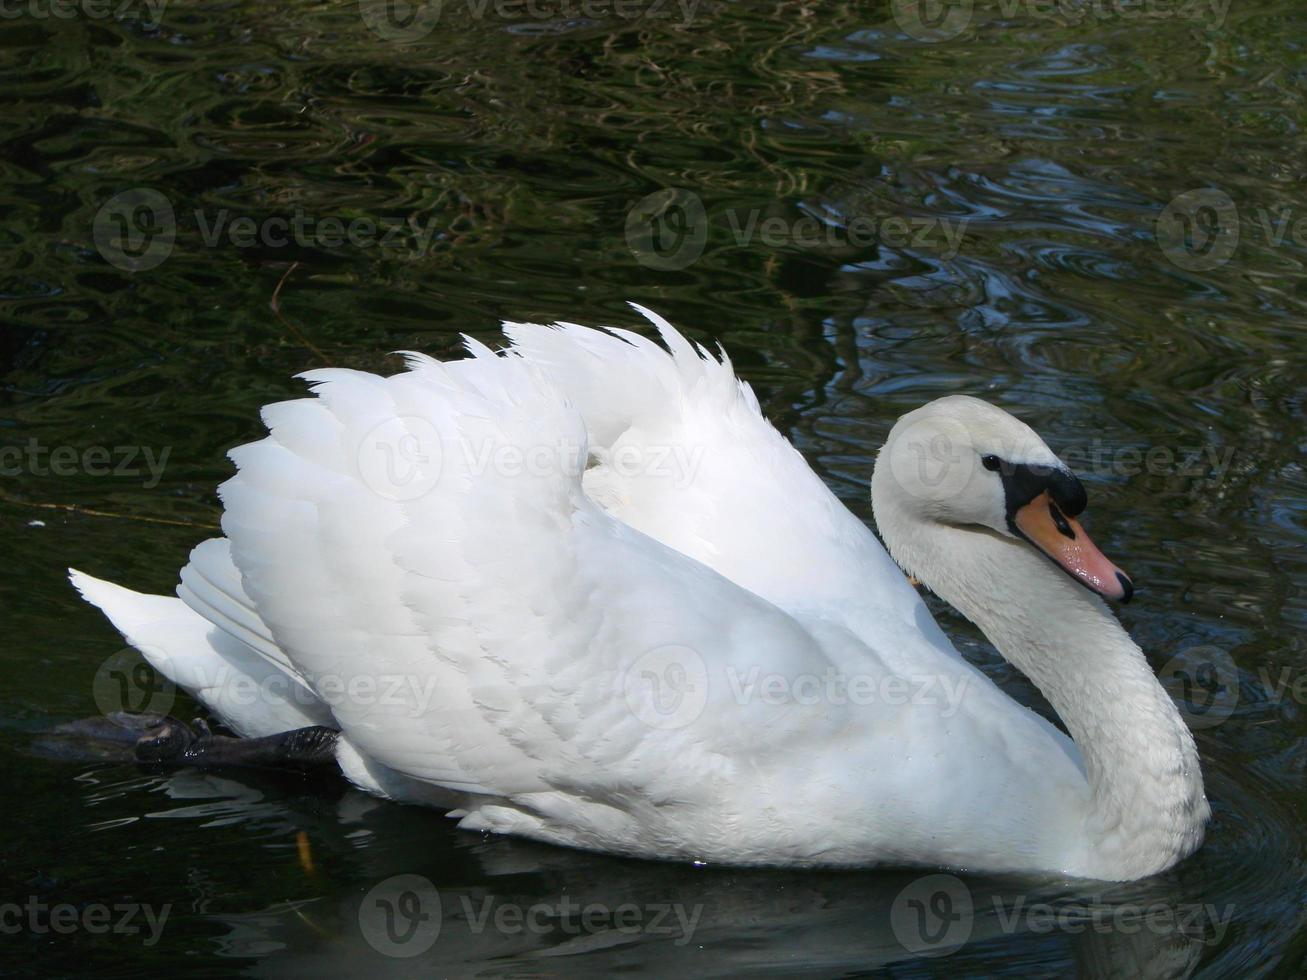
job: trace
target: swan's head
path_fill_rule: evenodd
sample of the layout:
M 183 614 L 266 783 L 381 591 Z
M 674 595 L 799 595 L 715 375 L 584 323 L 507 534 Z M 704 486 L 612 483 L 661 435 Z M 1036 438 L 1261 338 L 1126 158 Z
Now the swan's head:
M 892 429 L 876 463 L 872 485 L 873 509 L 892 552 L 898 552 L 890 531 L 906 531 L 901 525 L 913 522 L 985 529 L 1022 542 L 1038 551 L 1087 588 L 1105 598 L 1125 602 L 1134 594 L 1130 579 L 1100 552 L 1076 519 L 1088 503 L 1082 483 L 1031 428 L 1003 410 L 972 396 L 947 396 L 902 416 Z

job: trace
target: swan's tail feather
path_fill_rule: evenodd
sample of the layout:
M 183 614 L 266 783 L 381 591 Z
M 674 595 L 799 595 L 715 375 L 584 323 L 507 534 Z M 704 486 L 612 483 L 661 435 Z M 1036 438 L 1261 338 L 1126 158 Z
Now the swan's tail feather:
M 86 600 L 101 609 L 120 633 L 157 671 L 188 692 L 242 736 L 262 736 L 311 725 L 333 725 L 329 708 L 308 694 L 300 678 L 233 634 L 212 623 L 180 598 L 139 593 L 70 568 L 70 580 Z

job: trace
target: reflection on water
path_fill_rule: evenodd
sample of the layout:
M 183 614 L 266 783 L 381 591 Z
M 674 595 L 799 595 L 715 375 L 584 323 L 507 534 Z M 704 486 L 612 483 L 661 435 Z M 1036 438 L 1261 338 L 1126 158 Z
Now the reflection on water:
M 688 29 L 676 18 L 477 16 L 475 5 L 448 3 L 421 43 L 396 43 L 369 27 L 353 2 L 214 5 L 173 0 L 160 18 L 17 16 L 0 36 L 5 126 L 0 137 L 0 390 L 4 480 L 0 482 L 1 604 L 7 623 L 0 745 L 28 813 L 2 844 L 8 889 L 21 902 L 172 906 L 158 943 L 120 934 L 21 932 L 3 944 L 11 972 L 151 969 L 213 974 L 409 973 L 414 961 L 385 954 L 386 926 L 435 939 L 416 960 L 435 971 L 533 974 L 620 969 L 845 973 L 885 966 L 894 974 L 1296 975 L 1301 958 L 1304 834 L 1296 814 L 1307 797 L 1304 358 L 1303 14 L 1289 2 L 1249 0 L 1216 19 L 1032 16 L 1029 5 L 975 5 L 965 30 L 950 40 L 918 41 L 882 6 L 701 2 Z M 1123 618 L 1178 696 L 1199 650 L 1214 649 L 1237 667 L 1237 691 L 1220 688 L 1221 717 L 1197 730 L 1216 817 L 1205 849 L 1169 875 L 1130 887 L 965 878 L 923 885 L 917 874 L 736 872 L 621 861 L 457 832 L 441 815 L 375 802 L 345 789 L 187 774 L 164 777 L 34 749 L 36 733 L 97 710 L 91 680 L 120 643 L 95 611 L 76 602 L 61 573 L 70 563 L 148 591 L 169 592 L 187 552 L 215 520 L 226 449 L 259 434 L 257 407 L 300 391 L 291 375 L 322 363 L 391 371 L 390 350 L 455 351 L 460 330 L 493 342 L 500 317 L 637 324 L 626 299 L 654 307 L 702 340 L 722 340 L 774 419 L 860 517 L 873 455 L 896 416 L 946 391 L 978 392 L 1024 417 L 1082 473 L 1091 492 L 1095 538 L 1143 587 Z M 1016 697 L 1041 703 L 968 624 L 939 607 L 944 628 Z M 112 199 L 136 190 L 162 236 L 115 252 Z M 662 905 L 698 914 L 690 939 L 651 927 Z M 420 888 L 386 885 L 399 874 L 425 878 L 440 901 L 438 918 Z M 626 905 L 639 929 L 612 919 Z
M 749 970 L 842 972 L 886 965 L 954 968 L 963 956 L 976 970 L 1077 970 L 1085 976 L 1187 976 L 1205 958 L 1233 970 L 1229 945 L 1242 912 L 1238 880 L 1247 855 L 1228 850 L 1219 833 L 1200 859 L 1208 886 L 1200 889 L 1175 876 L 1148 884 L 1086 887 L 1084 883 L 891 872 L 795 872 L 739 871 L 626 861 L 512 840 L 462 833 L 438 814 L 381 802 L 351 790 L 305 795 L 299 787 L 184 772 L 163 778 L 83 776 L 82 805 L 136 813 L 137 817 L 89 822 L 81 832 L 125 834 L 194 853 L 227 829 L 245 853 L 235 865 L 212 857 L 187 869 L 170 905 L 173 923 L 202 921 L 217 956 L 255 961 L 257 975 L 296 976 L 362 970 L 381 976 L 410 976 L 414 959 L 440 971 L 550 971 L 561 957 L 581 957 L 580 969 L 598 971 L 638 968 L 658 973 L 688 970 L 723 976 Z M 1240 818 L 1276 821 L 1275 804 L 1257 799 Z M 1282 848 L 1267 859 L 1281 864 L 1294 858 Z M 1292 887 L 1292 874 L 1277 876 L 1274 888 Z M 1267 836 L 1289 832 L 1287 821 Z

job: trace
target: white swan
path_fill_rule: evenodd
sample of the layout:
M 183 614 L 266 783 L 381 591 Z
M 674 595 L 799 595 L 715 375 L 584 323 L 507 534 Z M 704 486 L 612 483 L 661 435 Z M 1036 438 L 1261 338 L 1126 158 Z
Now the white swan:
M 469 339 L 470 359 L 446 363 L 409 354 L 409 371 L 389 378 L 336 368 L 307 373 L 317 395 L 264 408 L 269 437 L 231 452 L 239 473 L 222 486 L 224 537 L 197 546 L 174 597 L 145 596 L 74 571 L 71 580 L 151 662 L 244 736 L 266 735 L 316 724 L 340 729 L 335 758 L 351 781 L 376 794 L 449 808 L 462 827 L 629 855 L 755 865 L 924 865 L 981 871 L 1045 871 L 1117 881 L 1163 871 L 1199 847 L 1209 812 L 1194 743 L 1178 712 L 1100 596 L 1128 598 L 1129 584 L 1073 519 L 1086 503 L 1081 485 L 1026 424 L 974 397 L 944 397 L 899 419 L 876 463 L 871 493 L 877 524 L 895 560 L 973 621 L 1044 693 L 1075 741 L 1007 696 L 956 652 L 887 552 L 764 419 L 748 385 L 654 314 L 636 307 L 657 326 L 670 353 L 629 331 L 507 323 L 511 348 L 498 354 Z

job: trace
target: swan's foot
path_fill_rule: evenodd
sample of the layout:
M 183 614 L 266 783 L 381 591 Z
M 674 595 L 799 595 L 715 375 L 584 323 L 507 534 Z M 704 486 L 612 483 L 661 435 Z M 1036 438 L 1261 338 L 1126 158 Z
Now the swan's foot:
M 195 719 L 190 727 L 170 716 L 155 716 L 145 725 L 145 733 L 135 742 L 134 753 L 137 763 L 159 766 L 213 768 L 252 768 L 312 773 L 339 772 L 335 757 L 335 748 L 339 732 L 323 726 L 312 726 L 260 738 L 238 738 L 214 734 L 203 720 Z

